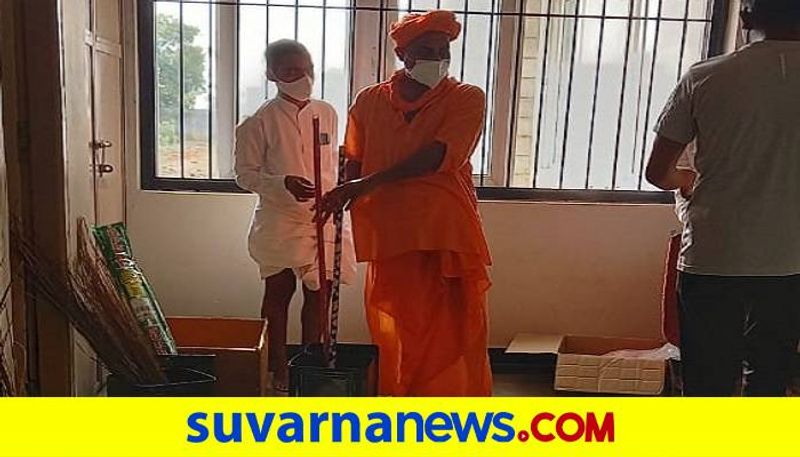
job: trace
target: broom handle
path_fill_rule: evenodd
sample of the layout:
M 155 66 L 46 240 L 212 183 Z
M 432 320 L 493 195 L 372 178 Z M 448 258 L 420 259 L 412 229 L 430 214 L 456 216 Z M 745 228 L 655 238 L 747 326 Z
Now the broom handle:
M 319 292 L 320 322 L 320 329 L 322 337 L 324 353 L 328 355 L 330 344 L 330 335 L 328 325 L 329 320 L 328 311 L 328 306 L 329 302 L 328 297 L 325 249 L 324 226 L 324 222 L 321 217 L 322 211 L 322 184 L 320 129 L 320 124 L 319 117 L 315 115 L 312 120 L 313 126 L 313 144 L 314 172 L 315 184 L 314 188 L 316 208 L 316 224 L 317 258 L 320 288 Z
M 330 356 L 329 361 L 332 366 L 336 365 L 338 336 L 339 319 L 342 253 L 343 237 L 343 222 L 344 210 L 340 209 L 334 216 L 335 234 L 334 254 L 333 281 L 331 299 L 330 330 Z M 338 178 L 337 182 L 340 186 L 345 180 L 345 160 L 344 147 L 339 147 L 338 170 Z

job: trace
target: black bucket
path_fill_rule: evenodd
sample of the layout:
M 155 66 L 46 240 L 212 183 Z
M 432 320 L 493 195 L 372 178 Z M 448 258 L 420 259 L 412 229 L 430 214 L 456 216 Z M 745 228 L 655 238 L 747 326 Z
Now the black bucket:
M 195 370 L 212 376 L 216 376 L 215 365 L 215 354 L 178 354 L 176 355 L 167 355 L 159 356 L 160 365 L 165 369 L 182 368 Z
M 107 396 L 112 397 L 206 397 L 213 396 L 216 380 L 214 373 L 214 355 L 173 355 L 160 357 L 161 365 L 167 379 L 167 383 L 150 385 L 132 384 L 121 377 L 113 374 L 109 375 L 107 385 Z
M 378 347 L 373 345 L 345 344 L 337 345 L 338 354 L 336 366 L 328 367 L 322 349 L 322 345 L 311 345 L 304 348 L 289 361 L 290 376 L 289 395 L 304 397 L 353 397 L 376 396 L 378 392 Z

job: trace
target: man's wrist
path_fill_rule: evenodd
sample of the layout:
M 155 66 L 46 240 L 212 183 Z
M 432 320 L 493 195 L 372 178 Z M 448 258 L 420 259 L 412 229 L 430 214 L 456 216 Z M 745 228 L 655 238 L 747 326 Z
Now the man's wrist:
M 359 196 L 369 193 L 381 183 L 381 173 L 375 173 L 362 178 L 362 184 L 359 190 Z

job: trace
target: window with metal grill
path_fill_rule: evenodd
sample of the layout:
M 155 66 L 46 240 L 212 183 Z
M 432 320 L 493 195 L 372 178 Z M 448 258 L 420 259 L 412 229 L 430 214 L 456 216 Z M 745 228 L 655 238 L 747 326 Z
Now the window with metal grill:
M 387 37 L 389 26 L 406 14 L 440 8 L 455 11 L 464 28 L 452 48 L 451 75 L 482 88 L 487 94 L 487 120 L 480 143 L 472 159 L 475 182 L 481 198 L 666 202 L 670 196 L 649 186 L 643 179 L 644 163 L 653 139 L 652 126 L 678 78 L 694 63 L 720 51 L 729 2 L 709 0 L 204 0 L 140 0 L 139 26 L 142 168 L 142 188 L 162 190 L 238 191 L 232 179 L 233 128 L 275 93 L 275 86 L 266 82 L 263 52 L 268 42 L 283 38 L 295 38 L 307 46 L 317 67 L 314 96 L 328 101 L 339 111 L 342 134 L 348 105 L 360 88 L 379 82 L 401 67 Z

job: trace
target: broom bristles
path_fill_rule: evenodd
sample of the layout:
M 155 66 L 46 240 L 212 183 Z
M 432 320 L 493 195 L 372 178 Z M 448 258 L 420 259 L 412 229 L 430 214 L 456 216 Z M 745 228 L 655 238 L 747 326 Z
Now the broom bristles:
M 0 397 L 9 396 L 16 396 L 16 390 L 14 381 L 12 368 L 13 367 L 12 360 L 9 360 L 5 355 L 6 350 L 3 344 L 0 344 Z
M 6 313 L 8 300 L 12 286 L 11 280 L 0 294 L 0 397 L 7 396 L 12 396 L 16 395 L 15 379 L 13 375 L 14 371 L 13 355 L 11 350 L 13 346 L 13 336 L 11 330 L 10 313 Z M 5 334 L 1 331 L 5 329 Z M 5 320 L 6 325 L 3 324 Z
M 17 244 L 28 274 L 26 278 L 31 284 L 37 298 L 42 298 L 62 311 L 79 333 L 83 335 L 109 371 L 124 378 L 128 382 L 140 384 L 151 384 L 165 381 L 155 349 L 147 335 L 139 325 L 127 300 L 122 297 L 100 251 L 91 239 L 86 221 L 82 219 L 78 220 L 77 255 L 65 272 L 39 255 L 31 243 L 21 237 Z
M 11 377 L 7 370 L 5 358 L 0 361 L 0 397 L 6 397 L 15 396 L 14 386 L 11 380 Z

